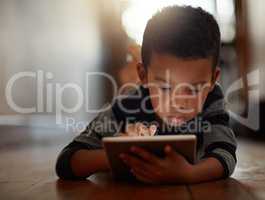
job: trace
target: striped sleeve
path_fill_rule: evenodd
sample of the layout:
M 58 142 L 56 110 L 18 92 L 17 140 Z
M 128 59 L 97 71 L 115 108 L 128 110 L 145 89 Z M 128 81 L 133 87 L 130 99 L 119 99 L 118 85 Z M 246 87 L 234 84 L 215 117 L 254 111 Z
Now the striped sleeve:
M 92 149 L 97 149 L 102 148 L 102 146 L 101 141 L 103 137 L 108 137 L 115 136 L 120 133 L 121 125 L 123 125 L 118 123 L 111 107 L 108 104 L 109 108 L 102 112 L 97 115 L 97 117 L 92 120 L 83 132 L 74 139 L 74 141 L 82 143 L 89 146 Z
M 83 179 L 87 177 L 79 177 L 75 176 L 71 168 L 70 160 L 73 154 L 79 150 L 84 149 L 90 150 L 97 149 L 101 149 L 102 147 L 101 141 L 103 137 L 108 136 L 116 136 L 119 132 L 119 124 L 117 124 L 111 108 L 110 108 L 98 114 L 98 116 L 93 119 L 86 128 L 81 134 L 74 138 L 72 142 L 65 147 L 63 149 L 60 153 L 57 159 L 55 168 L 58 176 L 63 179 Z
M 214 125 L 212 125 L 212 131 L 209 133 L 204 133 L 203 149 L 203 153 L 202 158 L 214 157 L 215 158 L 221 163 L 224 169 L 224 177 L 229 177 L 233 172 L 235 168 L 237 161 L 236 154 L 236 150 L 237 146 L 235 137 L 233 131 L 228 127 L 218 124 Z
M 220 100 L 212 104 L 208 109 L 208 114 L 205 115 L 204 120 L 210 123 L 210 128 L 208 132 L 203 132 L 202 137 L 202 145 L 201 150 L 200 159 L 211 157 L 216 158 L 222 165 L 224 169 L 224 177 L 230 177 L 234 171 L 237 161 L 236 153 L 237 145 L 236 138 L 233 131 L 229 126 L 229 116 L 228 112 L 224 108 L 224 100 Z

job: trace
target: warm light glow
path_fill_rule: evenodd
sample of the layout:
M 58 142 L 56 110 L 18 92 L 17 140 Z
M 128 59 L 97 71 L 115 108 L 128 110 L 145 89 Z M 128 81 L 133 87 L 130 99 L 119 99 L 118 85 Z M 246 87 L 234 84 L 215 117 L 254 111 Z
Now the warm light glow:
M 148 20 L 152 17 L 152 15 L 160 9 L 167 6 L 172 5 L 189 5 L 193 7 L 200 7 L 214 15 L 220 27 L 221 33 L 221 37 L 222 41 L 226 42 L 230 42 L 234 39 L 235 35 L 235 28 L 234 23 L 235 25 L 234 5 L 233 0 L 144 0 L 146 1 L 140 0 L 123 0 L 128 2 L 129 6 L 124 12 L 122 16 L 122 22 L 128 35 L 137 42 L 136 43 L 141 45 L 142 41 L 143 33 Z

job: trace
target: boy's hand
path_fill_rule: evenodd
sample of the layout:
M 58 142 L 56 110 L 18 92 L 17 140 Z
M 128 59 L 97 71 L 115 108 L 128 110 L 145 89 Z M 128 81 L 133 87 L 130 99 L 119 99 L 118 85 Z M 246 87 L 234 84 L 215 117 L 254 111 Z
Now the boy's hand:
M 126 133 L 123 133 L 118 136 L 154 136 L 155 133 L 157 129 L 158 128 L 154 125 L 150 125 L 152 126 L 148 127 L 143 124 L 139 122 L 138 122 L 134 124 L 128 124 L 126 128 Z
M 131 168 L 131 172 L 134 174 L 137 179 L 143 182 L 148 183 L 156 184 L 163 183 L 185 183 L 189 182 L 189 178 L 192 171 L 193 164 L 192 166 L 181 154 L 175 152 L 168 144 L 165 148 L 165 154 L 166 154 L 165 158 L 159 158 L 156 156 L 139 147 L 132 147 L 130 151 L 140 157 L 139 159 L 135 156 L 127 154 L 120 154 L 121 158 L 125 163 L 127 165 Z

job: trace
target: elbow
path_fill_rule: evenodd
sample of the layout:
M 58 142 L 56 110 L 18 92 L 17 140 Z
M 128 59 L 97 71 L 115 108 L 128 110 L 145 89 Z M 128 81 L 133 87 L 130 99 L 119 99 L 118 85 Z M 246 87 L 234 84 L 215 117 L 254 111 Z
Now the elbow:
M 226 178 L 230 177 L 233 173 L 235 169 L 237 161 L 232 155 L 226 152 L 222 151 L 223 152 L 212 152 L 205 155 L 205 157 L 213 157 L 215 158 L 219 161 L 223 168 L 224 172 L 223 173 L 223 177 L 221 178 Z
M 71 158 L 73 154 L 76 151 L 64 150 L 63 150 L 58 157 L 56 163 L 55 167 L 55 171 L 57 175 L 60 179 L 69 180 L 77 180 L 84 179 L 84 177 L 80 177 L 75 175 L 73 172 L 71 165 Z
M 61 155 L 60 154 L 56 162 L 55 169 L 57 176 L 61 179 L 67 179 L 65 180 L 73 179 L 73 174 L 71 172 L 70 166 L 68 161 L 64 160 L 66 159 Z
M 222 145 L 220 145 L 220 142 L 217 146 L 215 142 L 215 144 L 213 144 L 206 149 L 206 154 L 203 156 L 208 157 L 215 157 L 221 164 L 224 170 L 223 177 L 224 178 L 230 177 L 233 173 L 235 169 L 237 163 L 236 150 L 236 146 L 232 145 L 228 143 L 222 143 Z

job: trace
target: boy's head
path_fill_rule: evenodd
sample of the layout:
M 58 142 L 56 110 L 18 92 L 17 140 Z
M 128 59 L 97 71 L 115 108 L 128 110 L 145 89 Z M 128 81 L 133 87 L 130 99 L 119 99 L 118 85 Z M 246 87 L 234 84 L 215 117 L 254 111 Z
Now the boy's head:
M 142 63 L 138 64 L 137 68 L 140 79 L 149 89 L 152 104 L 157 115 L 167 123 L 175 125 L 178 125 L 195 117 L 200 112 L 208 94 L 213 88 L 215 82 L 219 75 L 219 70 L 218 65 L 220 46 L 220 33 L 218 25 L 213 16 L 200 8 L 174 6 L 170 6 L 163 9 L 152 17 L 148 22 L 144 33 L 142 47 Z

